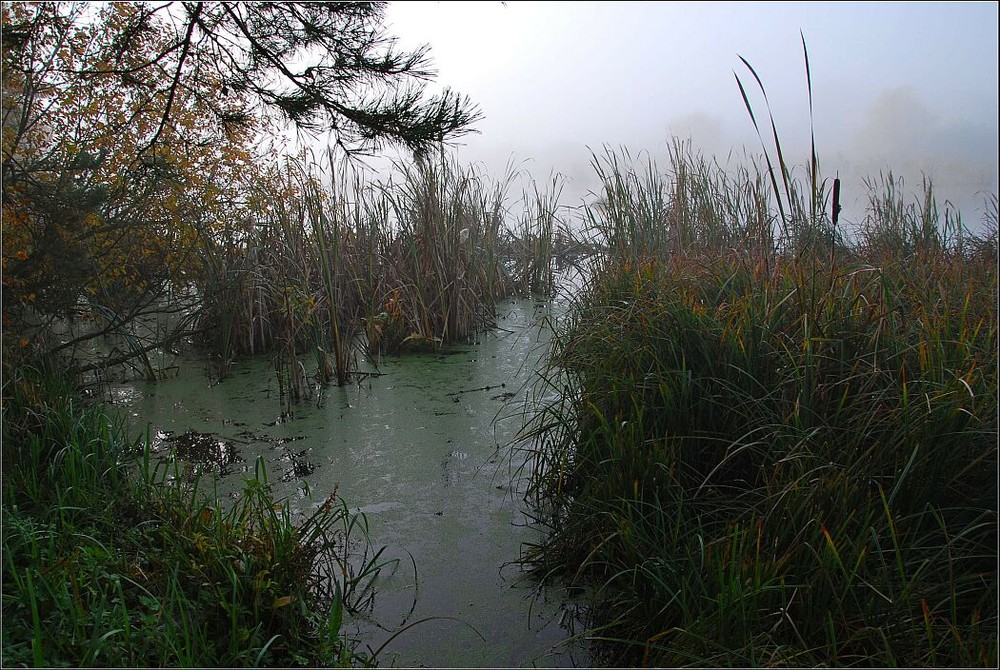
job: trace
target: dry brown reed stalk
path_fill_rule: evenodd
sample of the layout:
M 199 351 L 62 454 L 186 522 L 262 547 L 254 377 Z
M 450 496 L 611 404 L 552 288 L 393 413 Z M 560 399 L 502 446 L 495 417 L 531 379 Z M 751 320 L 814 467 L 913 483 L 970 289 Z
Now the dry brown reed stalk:
M 257 206 L 236 233 L 207 240 L 209 271 L 202 289 L 212 297 L 205 319 L 224 327 L 219 341 L 227 362 L 239 355 L 273 353 L 283 392 L 293 400 L 309 394 L 309 380 L 299 356 L 314 356 L 318 382 L 348 382 L 359 346 L 375 361 L 381 353 L 432 348 L 467 340 L 490 324 L 496 301 L 517 291 L 501 247 L 507 238 L 507 191 L 515 173 L 497 182 L 444 157 L 397 164 L 390 180 L 374 181 L 330 155 L 323 164 L 304 154 L 267 173 L 252 197 Z M 542 267 L 551 265 L 552 220 L 532 237 Z M 554 212 L 554 198 L 544 205 Z
M 517 228 L 510 236 L 507 246 L 513 279 L 521 294 L 538 294 L 551 295 L 555 290 L 555 260 L 558 251 L 555 246 L 556 231 L 564 231 L 569 229 L 559 218 L 559 202 L 565 182 L 563 175 L 555 174 L 543 190 L 533 183 L 531 192 L 525 192 L 523 198 L 524 209 Z
M 389 206 L 394 220 L 393 235 L 385 254 L 393 281 L 393 305 L 401 308 L 402 329 L 396 328 L 394 334 L 403 337 L 395 342 L 382 342 L 388 349 L 427 348 L 468 339 L 487 324 L 496 300 L 508 294 L 510 281 L 501 262 L 498 248 L 504 218 L 507 181 L 494 184 L 470 168 L 464 169 L 442 157 L 439 161 L 424 159 L 410 165 L 398 165 L 400 181 L 383 185 L 381 192 Z

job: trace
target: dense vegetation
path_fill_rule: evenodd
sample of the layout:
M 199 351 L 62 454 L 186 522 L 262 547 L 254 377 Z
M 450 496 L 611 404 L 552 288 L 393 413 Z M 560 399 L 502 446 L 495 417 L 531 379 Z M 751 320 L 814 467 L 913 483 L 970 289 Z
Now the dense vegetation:
M 766 173 L 732 175 L 676 146 L 669 178 L 649 164 L 639 173 L 626 156 L 610 155 L 594 162 L 604 179 L 603 199 L 587 213 L 593 229 L 608 245 L 559 330 L 544 379 L 541 411 L 525 437 L 535 454 L 532 494 L 551 535 L 525 557 L 544 576 L 558 576 L 590 589 L 595 600 L 588 635 L 608 664 L 743 666 L 994 666 L 997 662 L 997 232 L 995 196 L 985 236 L 970 236 L 950 210 L 941 218 L 929 183 L 922 202 L 905 204 L 892 177 L 873 185 L 864 225 L 848 237 L 826 217 L 809 218 L 812 188 L 788 189 L 783 227 L 754 223 L 775 221 Z
M 151 379 L 162 373 L 154 359 L 173 343 L 199 333 L 219 360 L 218 373 L 224 377 L 234 355 L 274 353 L 279 374 L 298 376 L 297 352 L 315 358 L 322 378 L 347 382 L 354 336 L 364 328 L 370 350 L 398 349 L 404 340 L 430 343 L 460 340 L 488 321 L 492 301 L 514 289 L 508 276 L 498 277 L 504 188 L 438 160 L 444 142 L 464 134 L 478 115 L 469 102 L 448 92 L 425 100 L 426 49 L 401 54 L 381 29 L 382 3 L 187 3 L 167 17 L 168 7 L 120 2 L 96 9 L 82 3 L 6 3 L 3 7 L 3 333 L 39 357 L 59 356 L 81 372 L 125 363 Z M 397 185 L 365 180 L 346 157 L 383 148 L 389 142 L 413 151 L 413 161 L 401 161 Z M 292 155 L 281 140 L 287 120 L 306 130 L 333 129 L 340 158 Z M 112 355 L 96 343 L 111 337 L 120 351 Z M 304 381 L 295 377 L 288 385 L 294 397 Z

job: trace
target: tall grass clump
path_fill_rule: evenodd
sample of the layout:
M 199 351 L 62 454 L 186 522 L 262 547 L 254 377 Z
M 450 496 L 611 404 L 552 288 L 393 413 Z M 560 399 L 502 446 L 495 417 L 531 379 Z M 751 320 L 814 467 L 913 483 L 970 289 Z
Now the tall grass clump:
M 355 653 L 341 626 L 345 610 L 371 597 L 366 588 L 381 567 L 379 553 L 365 549 L 361 557 L 347 553 L 349 547 L 368 546 L 363 527 L 333 496 L 304 519 L 294 522 L 286 505 L 273 500 L 261 465 L 256 479 L 248 480 L 238 500 L 225 506 L 199 489 L 197 481 L 170 485 L 165 472 L 156 472 L 142 443 L 127 436 L 124 422 L 100 406 L 83 405 L 70 386 L 49 372 L 25 365 L 6 370 L 3 392 L 3 665 L 139 667 L 351 666 L 368 663 L 366 657 Z
M 252 217 L 236 225 L 219 227 L 202 235 L 204 251 L 201 293 L 206 297 L 200 325 L 216 334 L 210 345 L 220 358 L 220 376 L 225 376 L 232 359 L 241 355 L 271 354 L 284 396 L 296 401 L 307 396 L 312 385 L 301 357 L 315 362 L 315 378 L 323 383 L 334 380 L 342 386 L 347 380 L 352 364 L 354 338 L 359 329 L 362 304 L 353 275 L 352 256 L 356 252 L 348 222 L 338 204 L 338 182 L 331 178 L 329 184 L 311 159 L 302 156 L 273 171 L 248 198 L 256 204 Z
M 750 256 L 764 263 L 771 264 L 777 246 L 776 231 L 779 217 L 773 213 L 774 196 L 764 174 L 753 165 L 731 168 L 700 154 L 690 143 L 673 139 L 668 147 L 669 168 L 665 174 L 650 155 L 639 162 L 625 148 L 616 152 L 606 148 L 604 156 L 593 155 L 592 164 L 600 181 L 597 201 L 582 210 L 587 236 L 605 251 L 597 260 L 598 266 L 641 263 L 645 259 L 677 255 L 713 258 L 735 254 Z
M 962 246 L 945 233 L 953 220 L 938 221 L 932 192 L 899 221 L 873 206 L 853 245 L 842 243 L 832 262 L 828 245 L 788 247 L 779 234 L 769 249 L 751 241 L 765 219 L 761 208 L 716 212 L 725 199 L 700 197 L 716 188 L 702 177 L 695 194 L 691 185 L 704 168 L 686 159 L 674 173 L 688 182 L 652 189 L 666 194 L 659 232 L 648 231 L 621 213 L 650 211 L 650 189 L 620 188 L 612 208 L 603 202 L 588 215 L 611 233 L 608 251 L 557 334 L 543 381 L 546 400 L 524 436 L 534 455 L 531 495 L 551 535 L 524 555 L 542 576 L 558 575 L 591 588 L 595 598 L 589 635 L 610 665 L 995 665 L 997 661 L 997 282 L 995 221 L 981 238 L 965 233 Z M 717 252 L 676 244 L 678 229 L 710 239 Z M 728 202 L 766 202 L 760 190 L 734 194 Z M 606 185 L 634 183 L 632 176 L 604 174 Z M 872 192 L 872 202 L 894 202 L 894 193 Z
M 394 286 L 393 301 L 402 304 L 406 335 L 394 346 L 425 347 L 467 340 L 486 326 L 493 313 L 496 300 L 513 292 L 510 278 L 501 260 L 500 249 L 506 211 L 506 192 L 512 177 L 494 183 L 470 168 L 463 168 L 443 157 L 438 159 L 422 158 L 411 164 L 399 165 L 399 179 L 385 184 L 381 191 L 391 208 L 395 233 L 386 254 L 387 267 Z
M 682 142 L 675 139 L 669 144 L 669 205 L 667 221 L 673 240 L 670 250 L 675 253 L 710 255 L 728 254 L 736 251 L 765 259 L 774 249 L 774 220 L 770 187 L 761 171 L 741 164 L 731 169 L 707 158 L 695 150 L 690 142 Z
M 528 290 L 551 290 L 552 249 L 558 193 L 537 195 L 531 221 L 524 221 L 522 230 L 508 230 L 507 190 L 515 174 L 495 182 L 471 168 L 463 168 L 443 155 L 397 163 L 391 177 L 375 182 L 332 156 L 322 165 L 306 154 L 273 171 L 248 198 L 254 205 L 246 221 L 203 224 L 203 255 L 198 290 L 206 299 L 199 326 L 214 333 L 209 345 L 218 353 L 220 377 L 226 375 L 230 361 L 241 355 L 271 354 L 284 396 L 293 401 L 309 395 L 312 381 L 345 383 L 356 366 L 356 352 L 362 351 L 375 361 L 382 354 L 438 347 L 467 340 L 491 324 L 497 300 Z
M 608 257 L 613 259 L 661 255 L 669 250 L 676 235 L 675 227 L 667 225 L 669 213 L 667 184 L 650 155 L 638 168 L 627 148 L 617 152 L 606 147 L 603 156 L 593 155 L 591 163 L 600 181 L 597 202 L 583 210 L 584 222 L 591 236 L 608 249 Z
M 556 255 L 566 251 L 555 248 L 557 239 L 569 236 L 568 227 L 559 218 L 559 202 L 564 183 L 562 176 L 555 175 L 545 189 L 539 189 L 535 183 L 532 192 L 524 194 L 523 202 L 525 206 L 515 230 L 508 241 L 513 280 L 520 294 L 536 294 L 551 295 L 556 291 L 555 278 Z

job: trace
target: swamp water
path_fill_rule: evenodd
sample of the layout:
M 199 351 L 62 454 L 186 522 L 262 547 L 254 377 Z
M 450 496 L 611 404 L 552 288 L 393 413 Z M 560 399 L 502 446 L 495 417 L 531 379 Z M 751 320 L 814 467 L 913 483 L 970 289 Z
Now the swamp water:
M 352 510 L 365 514 L 373 547 L 385 547 L 385 559 L 399 559 L 397 568 L 378 582 L 370 611 L 350 621 L 347 630 L 375 651 L 400 628 L 429 617 L 398 634 L 377 657 L 383 666 L 489 667 L 588 666 L 588 655 L 579 643 L 568 643 L 579 609 L 559 588 L 540 591 L 516 563 L 523 543 L 541 540 L 541 531 L 531 526 L 522 499 L 525 457 L 509 446 L 523 422 L 527 387 L 550 334 L 541 321 L 554 304 L 519 300 L 498 305 L 497 328 L 479 336 L 478 342 L 438 353 L 383 357 L 377 375 L 343 387 L 314 388 L 313 399 L 292 406 L 292 413 L 283 416 L 275 373 L 267 359 L 241 361 L 221 383 L 208 378 L 209 362 L 191 357 L 179 362 L 178 376 L 154 383 L 138 382 L 111 387 L 112 396 L 138 430 L 149 429 L 158 457 L 171 452 L 215 480 L 220 497 L 239 489 L 261 455 L 276 499 L 286 498 L 295 513 L 309 514 L 335 489 Z

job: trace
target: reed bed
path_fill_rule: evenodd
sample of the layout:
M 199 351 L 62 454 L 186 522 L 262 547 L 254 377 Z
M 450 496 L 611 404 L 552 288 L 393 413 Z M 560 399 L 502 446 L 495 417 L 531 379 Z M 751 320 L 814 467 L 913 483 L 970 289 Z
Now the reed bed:
M 305 518 L 294 521 L 285 503 L 272 499 L 261 462 L 255 479 L 248 480 L 237 501 L 224 506 L 199 490 L 199 480 L 151 466 L 148 447 L 127 436 L 123 421 L 100 406 L 83 405 L 68 384 L 25 364 L 5 378 L 3 393 L 3 665 L 132 667 L 356 666 L 371 662 L 340 629 L 346 611 L 366 605 L 372 581 L 386 564 L 369 544 L 362 518 L 351 516 L 342 502 L 332 496 Z
M 393 287 L 392 302 L 405 326 L 406 336 L 395 342 L 385 342 L 391 350 L 400 348 L 433 348 L 442 344 L 466 341 L 490 323 L 496 301 L 513 293 L 514 288 L 498 253 L 506 218 L 506 194 L 512 175 L 494 184 L 471 169 L 465 169 L 443 158 L 439 161 L 419 160 L 410 165 L 400 165 L 401 178 L 379 189 L 392 211 L 394 236 L 385 252 Z
M 534 458 L 529 496 L 551 534 L 523 557 L 541 577 L 560 576 L 595 593 L 588 635 L 602 662 L 612 665 L 694 666 L 995 666 L 997 662 L 997 328 L 996 205 L 984 236 L 970 236 L 951 215 L 940 221 L 929 183 L 922 202 L 903 204 L 898 183 L 872 190 L 869 214 L 854 236 L 845 235 L 809 209 L 810 191 L 790 182 L 788 193 L 802 193 L 799 206 L 776 213 L 764 174 L 745 171 L 731 178 L 674 144 L 671 176 L 661 177 L 650 161 L 636 171 L 628 156 L 610 155 L 598 162 L 605 195 L 586 215 L 607 248 L 558 332 L 540 386 L 538 412 L 523 437 Z M 801 226 L 787 225 L 793 208 Z
M 519 224 L 511 234 L 508 244 L 512 277 L 521 294 L 553 295 L 556 290 L 555 274 L 556 266 L 565 263 L 568 249 L 557 247 L 557 242 L 571 237 L 571 230 L 560 214 L 560 200 L 565 180 L 559 175 L 554 175 L 544 189 L 539 189 L 537 184 L 533 184 L 533 190 L 523 194 L 524 210 L 519 220 Z
M 508 223 L 507 191 L 515 175 L 494 182 L 471 168 L 463 168 L 443 156 L 397 164 L 391 178 L 373 182 L 330 156 L 323 165 L 306 155 L 271 173 L 252 196 L 252 214 L 240 223 L 222 228 L 227 234 L 205 233 L 199 290 L 207 301 L 200 327 L 212 329 L 220 376 L 227 374 L 230 361 L 241 355 L 272 354 L 283 393 L 291 402 L 309 396 L 313 382 L 345 384 L 356 365 L 359 351 L 376 362 L 382 354 L 435 348 L 469 340 L 491 323 L 497 301 L 516 293 L 554 288 L 551 281 L 553 220 L 558 196 L 539 196 L 535 222 L 524 228 L 524 241 Z

